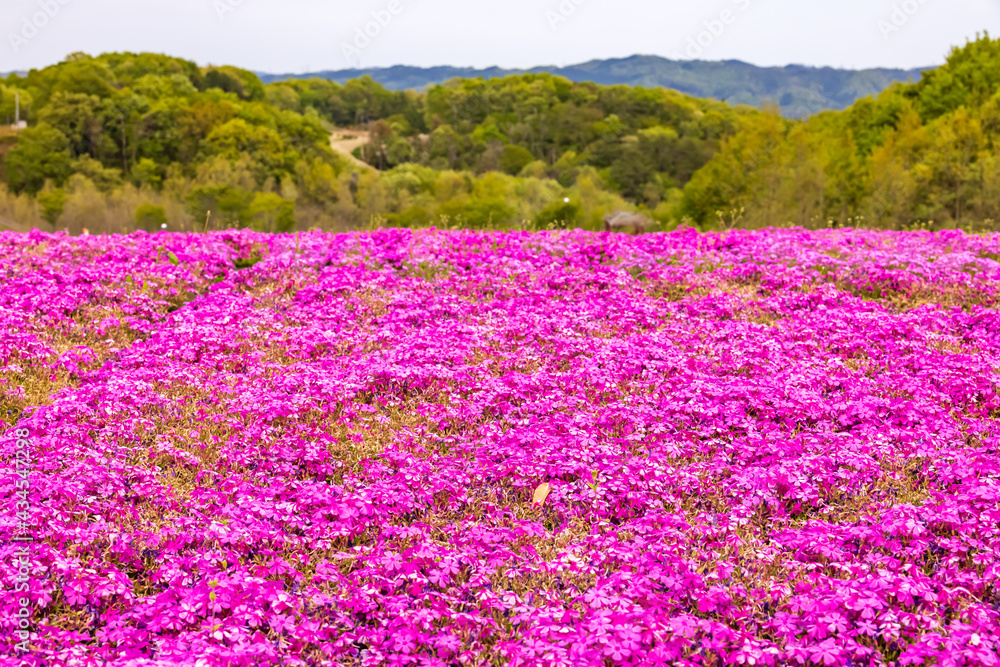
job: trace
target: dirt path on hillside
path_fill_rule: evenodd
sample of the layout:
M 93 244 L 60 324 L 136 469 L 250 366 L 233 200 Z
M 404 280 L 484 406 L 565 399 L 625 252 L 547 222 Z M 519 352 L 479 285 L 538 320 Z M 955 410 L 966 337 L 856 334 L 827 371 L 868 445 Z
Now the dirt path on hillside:
M 352 153 L 355 149 L 368 143 L 369 138 L 369 134 L 367 130 L 358 130 L 343 128 L 336 128 L 331 132 L 330 142 L 331 148 L 335 151 L 343 154 L 356 164 L 367 169 L 375 169 L 374 167 L 355 157 Z

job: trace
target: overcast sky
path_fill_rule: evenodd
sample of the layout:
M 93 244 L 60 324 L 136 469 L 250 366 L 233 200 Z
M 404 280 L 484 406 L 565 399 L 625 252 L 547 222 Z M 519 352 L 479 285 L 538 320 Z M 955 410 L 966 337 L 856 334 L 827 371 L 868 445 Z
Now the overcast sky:
M 1000 0 L 511 0 L 483 2 L 467 0 L 2 0 L 0 71 L 28 69 L 58 62 L 71 52 L 156 51 L 191 59 L 201 64 L 231 64 L 266 72 L 296 72 L 354 66 L 429 65 L 530 67 L 537 65 L 569 65 L 592 59 L 644 54 L 711 60 L 738 59 L 764 66 L 795 64 L 857 68 L 927 66 L 942 63 L 950 48 L 985 30 L 1000 36 Z

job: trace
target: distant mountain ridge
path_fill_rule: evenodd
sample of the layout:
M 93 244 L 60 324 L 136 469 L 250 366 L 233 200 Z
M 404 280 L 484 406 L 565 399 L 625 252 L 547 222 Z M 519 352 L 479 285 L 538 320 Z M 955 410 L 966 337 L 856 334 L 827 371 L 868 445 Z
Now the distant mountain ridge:
M 672 88 L 689 95 L 724 100 L 732 104 L 746 104 L 757 107 L 769 103 L 777 103 L 785 116 L 800 117 L 828 109 L 842 110 L 860 98 L 877 94 L 895 82 L 918 81 L 926 68 L 906 69 L 883 68 L 852 70 L 791 65 L 783 67 L 760 67 L 737 60 L 717 61 L 682 61 L 647 55 L 636 55 L 627 58 L 596 60 L 565 67 L 546 66 L 527 69 L 507 69 L 496 67 L 482 69 L 442 66 L 426 68 L 400 65 L 391 67 L 332 70 L 301 74 L 258 74 L 265 83 L 294 78 L 323 78 L 343 84 L 346 80 L 369 76 L 390 90 L 422 89 L 456 78 L 494 78 L 527 73 L 551 73 L 576 82 L 591 81 L 598 84 Z

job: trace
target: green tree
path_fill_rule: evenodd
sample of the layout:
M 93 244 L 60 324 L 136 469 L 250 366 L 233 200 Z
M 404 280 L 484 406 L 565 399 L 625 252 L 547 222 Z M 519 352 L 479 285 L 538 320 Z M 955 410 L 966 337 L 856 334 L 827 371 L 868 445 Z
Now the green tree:
M 137 228 L 142 229 L 150 233 L 161 230 L 167 223 L 166 213 L 164 207 L 147 203 L 137 207 L 135 214 L 135 220 Z
M 132 176 L 134 181 L 140 185 L 148 185 L 158 189 L 162 182 L 161 168 L 155 161 L 149 158 L 141 158 L 138 162 L 133 170 Z
M 249 207 L 254 198 L 254 194 L 237 186 L 229 185 L 207 185 L 194 188 L 187 200 L 188 213 L 197 221 L 208 219 L 208 213 L 211 212 L 211 224 L 213 229 L 228 228 L 246 225 L 250 219 Z
M 454 200 L 447 201 L 439 207 L 439 214 L 447 216 L 454 222 L 468 228 L 478 229 L 502 227 L 513 222 L 514 210 L 507 202 L 499 198 L 490 199 Z
M 109 192 L 122 184 L 123 180 L 121 169 L 106 167 L 99 161 L 92 158 L 87 154 L 72 162 L 72 173 L 84 175 L 89 180 L 102 192 Z
M 274 130 L 268 127 L 252 125 L 241 118 L 236 118 L 212 130 L 205 140 L 203 149 L 206 154 L 217 155 L 231 160 L 236 159 L 242 154 L 247 154 L 257 163 L 263 166 L 267 174 L 273 174 L 282 166 L 285 156 L 285 147 L 280 135 Z
M 62 132 L 69 140 L 72 153 L 76 156 L 86 154 L 97 157 L 104 122 L 101 97 L 86 94 L 60 91 L 52 95 L 48 102 L 39 112 L 39 119 Z
M 30 92 L 23 88 L 16 87 L 12 85 L 0 85 L 0 123 L 12 122 L 15 118 L 17 105 L 19 98 L 20 109 L 20 113 L 22 120 L 31 120 L 34 118 L 33 109 L 33 97 Z
M 62 184 L 71 172 L 70 141 L 64 134 L 47 123 L 41 123 L 20 133 L 17 145 L 7 153 L 4 159 L 4 166 L 10 187 L 17 192 L 27 191 L 30 195 L 37 193 L 49 178 L 57 185 Z
M 500 158 L 501 168 L 506 174 L 516 175 L 520 173 L 524 167 L 533 162 L 535 158 L 529 150 L 517 145 L 508 145 L 503 148 L 503 152 Z
M 257 74 L 231 66 L 223 66 L 221 67 L 208 67 L 204 74 L 204 83 L 206 87 L 219 89 L 227 92 L 236 94 L 240 99 L 250 101 L 259 101 L 265 99 L 266 95 L 264 87 Z
M 906 96 L 915 100 L 921 116 L 927 121 L 932 120 L 964 106 L 968 108 L 983 105 L 1000 87 L 1000 40 L 992 40 L 987 32 L 962 47 L 953 48 L 944 66 L 924 72 L 920 82 L 911 87 L 905 89 Z
M 562 229 L 570 228 L 580 222 L 581 216 L 581 207 L 579 203 L 573 201 L 567 202 L 563 200 L 559 200 L 547 206 L 540 211 L 533 221 L 536 228 L 541 229 L 552 227 Z
M 113 71 L 105 61 L 80 53 L 70 54 L 62 63 L 51 69 L 52 79 L 48 87 L 48 94 L 54 94 L 59 92 L 74 93 L 102 98 L 110 97 L 115 90 L 116 78 Z M 38 101 L 43 105 L 48 102 L 48 95 L 42 95 Z
M 46 187 L 43 191 L 38 194 L 37 199 L 42 208 L 42 217 L 55 229 L 58 220 L 63 212 L 67 198 L 65 191 L 60 188 L 56 188 Z
M 283 198 L 276 194 L 270 193 L 257 193 L 249 206 L 247 213 L 252 221 L 254 229 L 261 232 L 286 233 L 292 230 L 295 225 L 295 202 Z

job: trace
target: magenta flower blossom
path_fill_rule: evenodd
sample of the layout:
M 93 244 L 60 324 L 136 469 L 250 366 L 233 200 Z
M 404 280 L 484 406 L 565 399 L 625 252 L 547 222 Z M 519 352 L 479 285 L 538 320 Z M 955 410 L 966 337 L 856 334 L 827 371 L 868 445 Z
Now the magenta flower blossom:
M 540 234 L 385 230 L 367 234 L 270 236 L 246 232 L 82 237 L 0 234 L 0 491 L 9 509 L 0 519 L 0 657 L 27 665 L 543 665 L 996 665 L 1000 639 L 1000 395 L 999 235 L 774 229 L 718 235 L 685 231 L 637 236 L 566 231 Z M 23 607 L 30 623 L 22 640 L 17 613 Z

